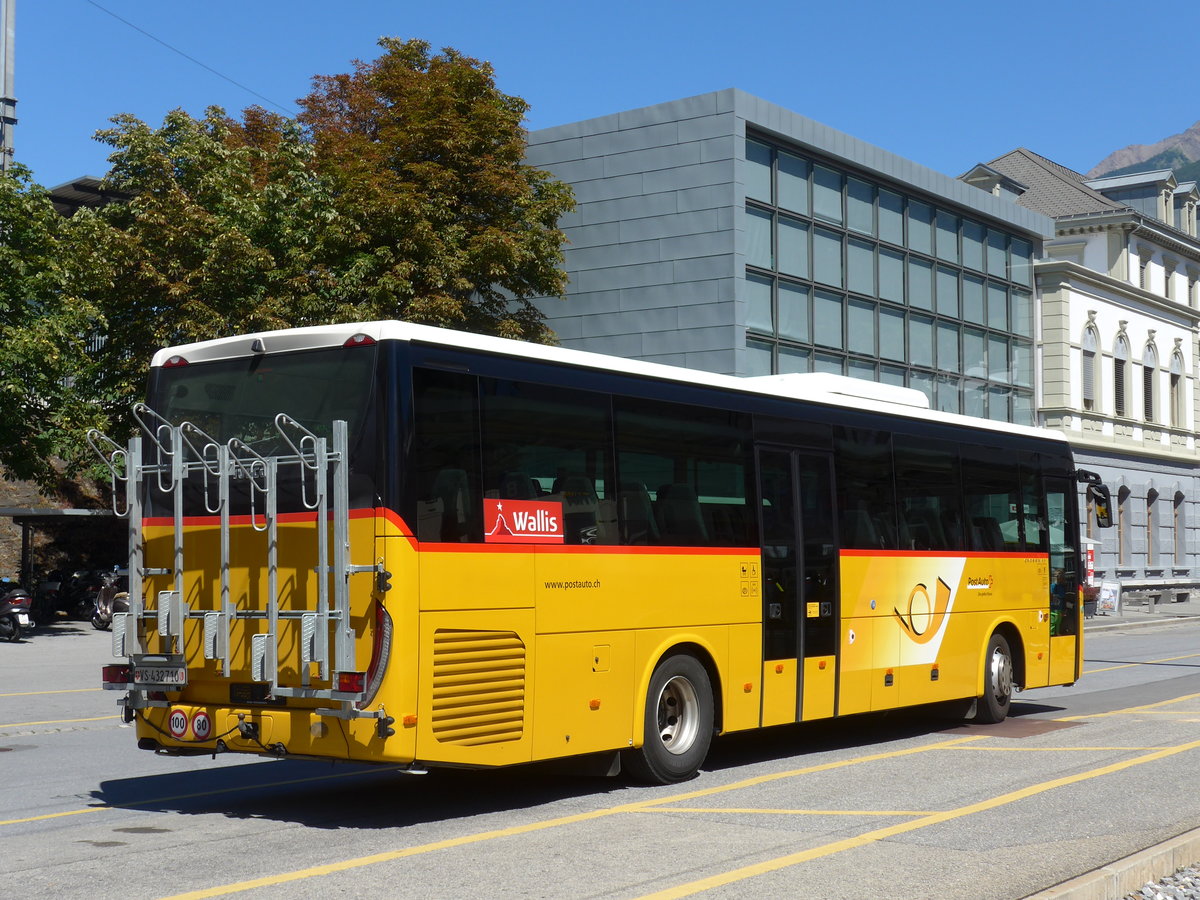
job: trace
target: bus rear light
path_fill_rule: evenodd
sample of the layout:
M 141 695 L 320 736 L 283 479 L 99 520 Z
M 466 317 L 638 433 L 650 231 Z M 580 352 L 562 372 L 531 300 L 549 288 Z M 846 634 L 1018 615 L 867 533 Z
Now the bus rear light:
M 364 333 L 356 333 L 344 342 L 344 347 L 353 347 L 374 345 L 376 342 L 374 338 Z
M 185 366 L 189 364 L 187 360 L 183 357 L 178 355 L 173 355 L 163 363 L 163 368 L 172 368 Z
M 366 681 L 366 673 L 362 672 L 337 672 L 336 690 L 345 693 L 361 693 L 364 689 Z
M 108 684 L 123 685 L 128 684 L 131 680 L 130 666 L 127 664 L 111 664 L 102 666 L 102 684 Z

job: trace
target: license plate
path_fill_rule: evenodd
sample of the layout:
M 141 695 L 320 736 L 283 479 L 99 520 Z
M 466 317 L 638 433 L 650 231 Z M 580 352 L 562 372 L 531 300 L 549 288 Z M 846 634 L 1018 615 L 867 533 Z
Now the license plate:
M 187 685 L 187 670 L 185 665 L 158 665 L 138 665 L 133 668 L 133 682 L 135 686 L 151 686 L 182 687 Z
M 17 613 L 17 618 L 19 625 L 23 627 L 27 627 L 30 623 L 30 619 L 28 614 L 24 613 Z

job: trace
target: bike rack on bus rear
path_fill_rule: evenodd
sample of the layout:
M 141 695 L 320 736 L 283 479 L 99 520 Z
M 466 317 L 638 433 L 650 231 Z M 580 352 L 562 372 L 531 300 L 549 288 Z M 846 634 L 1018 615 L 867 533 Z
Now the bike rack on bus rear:
M 202 619 L 204 658 L 221 662 L 223 676 L 230 677 L 230 634 L 233 621 L 265 618 L 268 631 L 251 636 L 251 681 L 269 685 L 269 698 L 311 698 L 332 700 L 337 706 L 316 712 L 344 718 L 381 715 L 358 709 L 366 691 L 338 691 L 338 674 L 356 672 L 354 636 L 350 620 L 349 575 L 381 571 L 381 564 L 367 566 L 349 565 L 348 429 L 346 421 L 333 421 L 331 440 L 314 434 L 288 415 L 279 413 L 272 424 L 290 453 L 263 456 L 238 438 L 221 443 L 190 421 L 173 424 L 141 402 L 133 407 L 133 415 L 146 436 L 134 435 L 125 448 L 95 429 L 88 431 L 88 442 L 112 475 L 114 513 L 129 520 L 129 611 L 113 617 L 113 656 L 136 662 L 147 654 L 139 624 L 156 620 L 159 635 L 167 640 L 172 653 L 182 655 L 186 619 Z M 298 467 L 302 505 L 315 513 L 317 600 L 315 610 L 282 609 L 279 590 L 278 501 L 279 473 L 288 467 Z M 184 490 L 190 478 L 200 478 L 205 512 L 220 516 L 219 599 L 216 609 L 194 610 L 184 602 Z M 230 596 L 231 480 L 245 482 L 250 500 L 250 526 L 267 535 L 267 610 L 240 609 Z M 170 497 L 173 523 L 173 563 L 170 569 L 145 567 L 142 525 L 151 490 Z M 280 684 L 278 660 L 280 620 L 299 620 L 301 684 Z M 159 592 L 153 607 L 148 607 L 142 591 L 145 577 L 173 575 L 174 590 Z M 130 699 L 135 707 L 159 705 L 131 686 Z M 315 688 L 310 671 L 315 662 L 320 680 L 333 683 L 331 688 Z M 332 660 L 329 651 L 330 629 L 334 634 Z M 332 549 L 327 524 L 332 519 Z

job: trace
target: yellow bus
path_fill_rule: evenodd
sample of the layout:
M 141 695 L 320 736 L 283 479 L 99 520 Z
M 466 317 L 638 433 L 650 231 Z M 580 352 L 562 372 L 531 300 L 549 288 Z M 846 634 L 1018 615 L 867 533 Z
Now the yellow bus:
M 980 722 L 1004 719 L 1014 690 L 1073 683 L 1080 675 L 1082 644 L 1077 483 L 1087 481 L 1101 508 L 1106 494 L 1096 477 L 1076 471 L 1066 440 L 1051 432 L 934 412 L 919 391 L 816 375 L 736 378 L 393 321 L 269 332 L 164 349 L 152 361 L 147 402 L 133 409 L 142 430 L 125 446 L 93 433 L 93 444 L 114 470 L 114 505 L 130 519 L 129 611 L 113 623 L 113 663 L 102 672 L 144 749 L 167 754 L 232 752 L 427 766 L 490 767 L 575 756 L 646 781 L 668 783 L 692 778 L 717 734 L 944 701 L 967 701 Z

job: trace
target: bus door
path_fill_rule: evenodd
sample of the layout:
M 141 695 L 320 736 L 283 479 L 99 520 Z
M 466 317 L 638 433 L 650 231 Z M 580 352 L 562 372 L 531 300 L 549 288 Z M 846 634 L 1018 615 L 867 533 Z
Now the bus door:
M 1082 663 L 1082 621 L 1079 588 L 1081 583 L 1076 498 L 1076 486 L 1068 477 L 1046 476 L 1045 481 L 1049 546 L 1049 575 L 1050 645 L 1049 684 L 1073 683 L 1079 677 Z
M 764 666 L 762 724 L 769 725 L 828 717 L 835 713 L 838 574 L 831 455 L 792 448 L 760 447 L 758 453 L 761 504 L 763 635 Z

